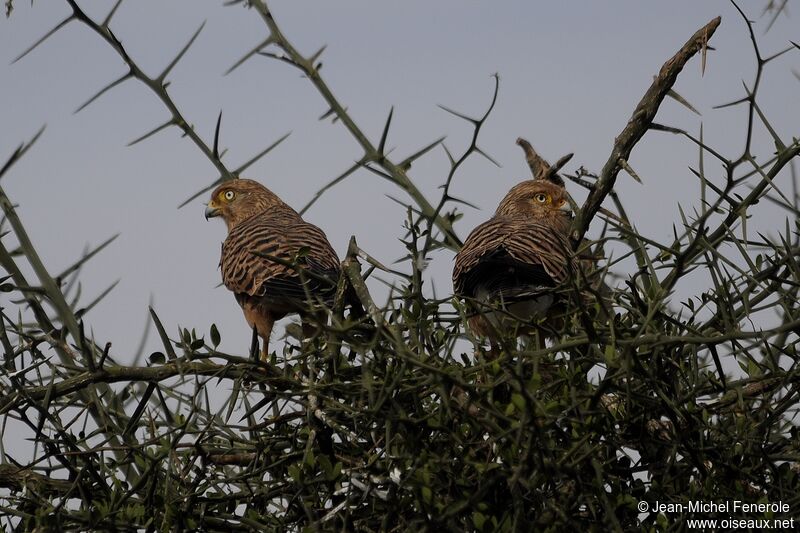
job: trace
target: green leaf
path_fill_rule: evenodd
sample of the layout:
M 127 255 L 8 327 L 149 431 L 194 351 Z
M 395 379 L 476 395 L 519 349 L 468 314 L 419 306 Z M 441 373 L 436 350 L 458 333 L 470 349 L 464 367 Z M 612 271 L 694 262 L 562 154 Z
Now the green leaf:
M 210 336 L 212 343 L 215 349 L 221 342 L 221 337 L 216 325 L 212 323 L 210 330 Z
M 332 481 L 340 477 L 342 470 L 343 466 L 342 462 L 337 462 L 332 469 L 330 477 L 327 480 Z
M 430 503 L 432 500 L 432 490 L 429 488 L 431 487 L 423 486 L 421 490 L 422 497 L 423 499 L 426 503 Z
M 472 520 L 474 525 L 476 529 L 482 531 L 486 518 L 483 514 L 475 510 L 472 515 Z
M 608 344 L 605 349 L 604 356 L 605 360 L 608 365 L 615 365 L 617 353 L 613 345 Z
M 321 455 L 317 458 L 317 462 L 325 475 L 327 479 L 327 477 L 332 470 L 332 466 L 329 459 L 325 455 Z
M 298 484 L 302 482 L 302 471 L 299 465 L 296 463 L 289 466 L 287 470 L 289 475 L 294 482 Z
M 316 463 L 316 458 L 312 450 L 309 449 L 308 453 L 305 455 L 304 462 L 310 467 L 314 467 Z
M 521 394 L 517 393 L 513 393 L 511 396 L 511 401 L 515 407 L 521 411 L 524 411 L 525 407 L 525 399 Z

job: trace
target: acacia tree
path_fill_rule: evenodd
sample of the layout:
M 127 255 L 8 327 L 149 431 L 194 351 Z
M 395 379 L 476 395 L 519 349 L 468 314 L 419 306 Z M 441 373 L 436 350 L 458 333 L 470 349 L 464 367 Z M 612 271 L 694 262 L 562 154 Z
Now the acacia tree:
M 755 78 L 737 104 L 747 109 L 743 151 L 726 156 L 703 138 L 653 120 L 661 103 L 669 95 L 682 67 L 698 53 L 702 62 L 720 18 L 702 27 L 664 64 L 617 139 L 603 169 L 561 174 L 589 191 L 570 232 L 576 253 L 595 257 L 591 267 L 563 290 L 570 294 L 593 294 L 593 309 L 574 297 L 557 340 L 545 348 L 509 342 L 498 360 L 464 353 L 460 343 L 467 311 L 460 301 L 425 298 L 421 267 L 436 249 L 460 247 L 458 202 L 449 192 L 465 161 L 481 152 L 477 140 L 496 100 L 477 119 L 457 113 L 472 129 L 472 140 L 461 153 L 446 152 L 451 163 L 439 198 L 427 198 L 414 183 L 410 164 L 441 144 L 439 140 L 398 161 L 385 150 L 392 114 L 378 140 L 366 136 L 331 91 L 318 69 L 321 51 L 306 57 L 297 51 L 262 0 L 251 0 L 247 5 L 264 23 L 264 38 L 230 69 L 257 55 L 267 55 L 301 70 L 364 152 L 332 185 L 363 167 L 397 186 L 408 195 L 405 244 L 409 275 L 384 266 L 351 240 L 338 293 L 350 287 L 367 313 L 349 314 L 338 297 L 329 326 L 313 340 L 289 342 L 270 364 L 259 361 L 255 344 L 250 354 L 223 354 L 216 326 L 206 336 L 183 328 L 174 339 L 151 308 L 152 320 L 164 346 L 143 367 L 119 364 L 108 345 L 86 335 L 82 318 L 96 302 L 78 303 L 74 287 L 82 265 L 109 244 L 104 243 L 56 275 L 41 260 L 9 198 L 0 186 L 2 291 L 10 298 L 3 305 L 0 336 L 4 354 L 0 404 L 4 432 L 20 424 L 35 431 L 35 452 L 25 459 L 5 455 L 0 470 L 0 509 L 9 528 L 128 529 L 520 530 L 601 524 L 610 529 L 677 528 L 689 512 L 667 515 L 641 509 L 639 502 L 725 501 L 786 502 L 794 514 L 800 507 L 800 451 L 794 422 L 800 386 L 797 363 L 800 272 L 797 180 L 792 163 L 800 152 L 800 141 L 779 138 L 758 104 L 763 70 L 788 49 L 764 56 L 744 13 L 756 58 Z M 683 213 L 672 242 L 660 242 L 636 231 L 613 187 L 620 171 L 637 177 L 627 160 L 639 140 L 651 130 L 674 133 L 697 147 L 698 160 L 691 166 L 700 186 L 694 213 Z M 190 198 L 238 175 L 281 140 L 237 168 L 229 168 L 219 155 L 219 127 L 210 143 L 184 117 L 168 92 L 168 75 L 197 37 L 197 32 L 161 74 L 148 77 L 110 28 L 119 1 L 103 21 L 91 19 L 74 0 L 66 0 L 73 13 L 20 57 L 71 21 L 85 26 L 119 55 L 128 70 L 84 104 L 126 81 L 142 83 L 162 102 L 170 117 L 137 142 L 167 128 L 179 128 L 219 172 L 219 179 Z M 748 212 L 759 200 L 778 206 L 792 216 L 777 240 L 745 233 Z M 365 282 L 378 271 L 401 278 L 386 307 L 375 304 Z M 695 269 L 708 272 L 714 285 L 695 297 L 678 302 L 673 294 Z M 551 165 L 520 138 L 533 173 L 560 173 L 569 156 Z M 0 169 L 0 177 L 13 180 L 14 164 L 34 150 L 36 138 L 20 146 Z M 756 126 L 771 134 L 776 152 L 756 157 L 753 140 Z M 220 409 L 211 405 L 208 389 L 223 379 L 233 390 Z M 741 373 L 725 375 L 725 361 L 739 362 Z M 623 250 L 614 261 L 603 259 L 604 249 Z M 714 160 L 723 172 L 708 170 Z

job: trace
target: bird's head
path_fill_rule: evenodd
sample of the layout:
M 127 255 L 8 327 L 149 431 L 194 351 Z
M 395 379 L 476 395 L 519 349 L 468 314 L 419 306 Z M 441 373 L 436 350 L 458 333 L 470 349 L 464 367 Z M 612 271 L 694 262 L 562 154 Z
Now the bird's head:
M 284 204 L 276 195 L 258 182 L 247 179 L 234 179 L 226 182 L 217 187 L 212 194 L 205 211 L 205 218 L 220 217 L 225 221 L 229 231 L 242 221 L 266 210 Z
M 573 214 L 567 191 L 564 187 L 546 180 L 529 180 L 520 183 L 511 189 L 499 204 L 496 215 L 531 218 L 537 220 L 551 220 L 566 230 L 571 222 Z

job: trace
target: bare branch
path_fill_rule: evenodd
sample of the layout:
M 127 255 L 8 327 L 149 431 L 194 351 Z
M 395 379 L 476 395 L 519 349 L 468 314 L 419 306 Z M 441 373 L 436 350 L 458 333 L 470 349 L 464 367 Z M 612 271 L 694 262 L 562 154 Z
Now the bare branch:
M 613 188 L 618 174 L 622 167 L 620 161 L 628 161 L 632 150 L 648 129 L 654 118 L 661 103 L 671 89 L 684 65 L 710 40 L 721 21 L 721 17 L 716 17 L 696 32 L 676 54 L 662 66 L 659 74 L 636 107 L 627 125 L 616 139 L 610 156 L 603 168 L 594 189 L 590 193 L 576 217 L 571 234 L 574 246 L 580 242 L 588 229 L 590 223 L 605 198 Z

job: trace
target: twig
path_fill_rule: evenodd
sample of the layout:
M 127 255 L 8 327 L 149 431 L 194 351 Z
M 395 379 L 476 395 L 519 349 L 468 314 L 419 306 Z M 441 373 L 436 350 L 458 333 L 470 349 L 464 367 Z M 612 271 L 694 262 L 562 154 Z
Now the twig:
M 619 171 L 623 168 L 622 161 L 628 161 L 633 148 L 647 131 L 655 116 L 661 103 L 668 94 L 685 64 L 699 51 L 705 47 L 722 20 L 718 16 L 696 32 L 676 54 L 663 65 L 658 75 L 637 106 L 626 126 L 616 139 L 610 156 L 600 173 L 599 178 L 577 215 L 572 227 L 571 236 L 574 247 L 580 243 L 597 211 L 605 198 L 613 188 Z

